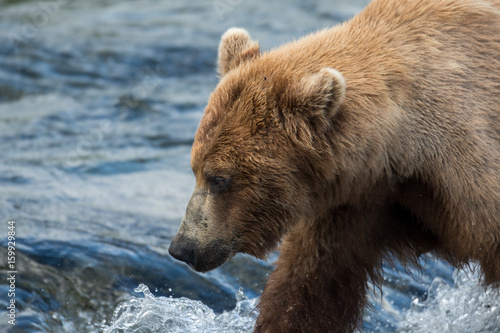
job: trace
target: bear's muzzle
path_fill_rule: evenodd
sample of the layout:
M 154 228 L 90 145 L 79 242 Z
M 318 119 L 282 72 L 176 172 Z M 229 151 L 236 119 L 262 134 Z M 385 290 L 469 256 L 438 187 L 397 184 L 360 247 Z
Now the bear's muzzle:
M 172 240 L 169 250 L 170 255 L 176 259 L 185 262 L 193 269 L 199 272 L 206 272 L 216 268 L 226 262 L 232 255 L 231 248 L 226 245 L 224 241 L 220 240 L 213 240 L 205 246 L 201 247 L 199 243 L 178 233 Z
M 195 246 L 194 241 L 188 239 L 184 237 L 177 233 L 174 237 L 169 248 L 169 254 L 176 259 L 184 262 L 188 264 L 189 266 L 193 267 L 195 263 L 195 254 L 194 250 Z

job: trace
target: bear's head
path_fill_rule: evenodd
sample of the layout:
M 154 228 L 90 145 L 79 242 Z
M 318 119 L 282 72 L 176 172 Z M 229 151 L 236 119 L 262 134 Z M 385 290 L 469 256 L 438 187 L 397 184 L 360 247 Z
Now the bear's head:
M 248 253 L 259 258 L 265 257 L 294 225 L 298 221 L 309 218 L 319 194 L 317 187 L 322 185 L 310 178 L 321 179 L 328 176 L 321 175 L 317 164 L 327 159 L 328 134 L 331 130 L 333 118 L 341 105 L 345 95 L 345 83 L 341 74 L 334 69 L 320 67 L 314 72 L 307 68 L 300 68 L 271 53 L 261 54 L 258 46 L 243 29 L 231 28 L 223 36 L 219 47 L 218 64 L 221 80 L 210 98 L 196 135 L 192 150 L 191 162 L 196 181 L 196 185 L 177 235 L 173 238 L 169 251 L 172 256 L 187 263 L 195 270 L 204 272 L 218 267 L 238 252 Z

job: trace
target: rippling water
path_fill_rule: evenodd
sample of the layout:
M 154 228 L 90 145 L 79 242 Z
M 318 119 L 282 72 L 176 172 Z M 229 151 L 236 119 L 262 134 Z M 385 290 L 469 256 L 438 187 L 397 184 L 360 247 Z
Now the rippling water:
M 291 1 L 285 2 L 226 0 L 181 2 L 148 0 L 138 1 L 82 1 L 61 0 L 27 1 L 0 1 L 0 245 L 2 275 L 7 276 L 7 221 L 16 221 L 16 327 L 7 323 L 8 285 L 6 279 L 0 280 L 1 332 L 251 332 L 256 313 L 252 310 L 273 266 L 241 254 L 213 272 L 201 274 L 174 260 L 167 253 L 168 246 L 178 227 L 194 184 L 189 165 L 190 146 L 209 94 L 217 82 L 215 70 L 216 51 L 220 35 L 231 26 L 245 26 L 265 50 L 320 28 L 345 20 L 360 10 L 367 1 Z M 477 277 L 452 276 L 452 268 L 440 261 L 422 258 L 426 265 L 424 271 L 410 270 L 413 279 L 400 267 L 386 267 L 382 299 L 378 291 L 373 294 L 374 308 L 365 314 L 364 325 L 366 332 L 498 332 L 499 302 L 494 292 L 484 293 L 476 284 Z

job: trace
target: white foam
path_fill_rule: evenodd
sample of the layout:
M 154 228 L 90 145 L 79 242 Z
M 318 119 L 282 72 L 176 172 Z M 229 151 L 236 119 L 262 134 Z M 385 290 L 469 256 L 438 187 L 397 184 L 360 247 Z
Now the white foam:
M 473 332 L 490 333 L 500 333 L 500 304 L 499 291 L 494 289 L 481 286 L 478 273 L 470 270 L 461 271 L 454 271 L 454 286 L 449 285 L 441 279 L 435 278 L 429 290 L 427 299 L 423 301 L 417 299 L 412 302 L 412 307 L 403 314 L 403 318 L 400 324 L 399 333 L 432 333 L 436 332 L 449 333 L 469 333 Z
M 208 332 L 212 333 L 235 332 L 252 332 L 257 314 L 255 308 L 257 299 L 247 299 L 241 288 L 236 294 L 237 305 L 233 310 L 219 314 L 215 314 L 212 309 L 199 301 L 186 298 L 156 297 L 152 294 L 147 286 L 141 284 L 134 291 L 143 293 L 144 297 L 133 297 L 116 308 L 110 325 L 102 324 L 100 332 L 106 333 L 158 332 L 181 333 L 188 332 L 197 333 Z

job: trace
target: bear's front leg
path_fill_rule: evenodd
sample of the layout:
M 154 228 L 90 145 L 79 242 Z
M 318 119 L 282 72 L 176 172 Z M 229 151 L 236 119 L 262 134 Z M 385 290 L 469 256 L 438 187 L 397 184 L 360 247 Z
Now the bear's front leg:
M 259 333 L 298 332 L 352 332 L 361 322 L 362 311 L 366 301 L 366 292 L 368 277 L 377 278 L 382 259 L 381 250 L 373 240 L 373 230 L 368 230 L 351 219 L 342 221 L 326 221 L 326 223 L 303 224 L 296 227 L 285 239 L 281 248 L 281 253 L 275 270 L 270 277 L 261 297 L 258 306 L 260 313 L 254 330 Z

